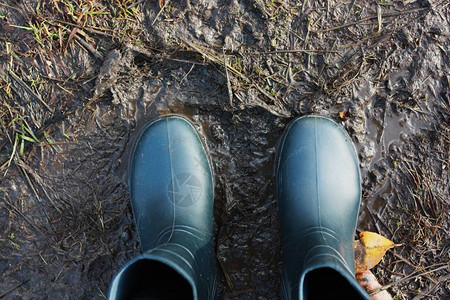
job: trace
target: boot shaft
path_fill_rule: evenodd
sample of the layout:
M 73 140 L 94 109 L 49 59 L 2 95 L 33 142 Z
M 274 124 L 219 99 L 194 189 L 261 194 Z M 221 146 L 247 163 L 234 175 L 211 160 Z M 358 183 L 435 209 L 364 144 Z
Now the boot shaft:
M 145 128 L 137 141 L 130 165 L 130 175 L 129 182 L 131 203 L 143 254 L 126 264 L 115 277 L 111 286 L 109 295 L 109 299 L 126 299 L 132 296 L 149 296 L 169 299 L 174 295 L 174 299 L 214 299 L 216 292 L 216 273 L 212 231 L 213 221 L 213 177 L 204 146 L 194 127 L 185 119 L 175 116 L 168 116 L 155 121 Z

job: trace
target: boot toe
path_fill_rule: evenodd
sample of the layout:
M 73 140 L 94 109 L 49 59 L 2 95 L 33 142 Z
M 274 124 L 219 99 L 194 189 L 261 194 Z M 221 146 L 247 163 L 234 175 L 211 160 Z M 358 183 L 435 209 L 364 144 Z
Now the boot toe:
M 341 226 L 341 219 L 350 219 L 355 221 L 359 206 L 361 192 L 359 166 L 359 162 L 352 143 L 346 132 L 337 124 L 328 118 L 317 116 L 310 116 L 296 119 L 286 131 L 278 164 L 277 185 L 279 203 L 283 216 L 282 225 L 286 233 L 312 226 L 321 226 L 329 224 L 328 228 L 333 229 Z
M 136 144 L 130 167 L 130 176 L 129 180 L 131 201 L 133 211 L 143 250 L 150 249 L 161 243 L 161 239 L 170 239 L 171 234 L 161 235 L 165 232 L 172 232 L 175 228 L 190 229 L 210 235 L 212 231 L 213 186 L 210 165 L 202 142 L 194 127 L 186 119 L 176 116 L 169 116 L 157 120 L 144 129 Z

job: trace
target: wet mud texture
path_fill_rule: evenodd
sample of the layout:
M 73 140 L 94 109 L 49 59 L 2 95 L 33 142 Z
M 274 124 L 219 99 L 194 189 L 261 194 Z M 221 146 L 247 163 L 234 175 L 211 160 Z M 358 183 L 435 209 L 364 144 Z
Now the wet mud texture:
M 317 114 L 331 117 L 348 131 L 357 149 L 361 164 L 363 195 L 357 231 L 372 230 L 404 245 L 389 252 L 374 272 L 381 284 L 393 284 L 388 291 L 399 299 L 420 298 L 443 299 L 449 292 L 448 280 L 449 90 L 449 6 L 436 1 L 398 1 L 386 6 L 328 1 L 214 1 L 168 1 L 162 13 L 156 1 L 135 1 L 141 15 L 135 25 L 136 39 L 115 39 L 87 30 L 93 49 L 73 43 L 62 52 L 38 50 L 27 56 L 20 55 L 39 47 L 32 36 L 9 24 L 25 26 L 36 10 L 35 3 L 28 1 L 7 1 L 1 6 L 0 61 L 2 114 L 0 208 L 0 295 L 7 299 L 98 299 L 106 297 L 111 278 L 126 262 L 140 253 L 127 190 L 127 167 L 133 144 L 144 125 L 161 115 L 180 114 L 191 120 L 204 138 L 212 160 L 215 176 L 215 237 L 220 299 L 280 299 L 281 248 L 278 209 L 275 194 L 274 166 L 279 140 L 287 124 L 298 115 Z M 24 128 L 9 126 L 14 115 L 25 115 L 40 143 L 24 143 L 23 154 L 15 153 L 9 164 L 14 147 L 14 134 Z M 45 86 L 36 95 L 26 74 L 41 76 Z M 12 62 L 6 42 L 19 59 Z

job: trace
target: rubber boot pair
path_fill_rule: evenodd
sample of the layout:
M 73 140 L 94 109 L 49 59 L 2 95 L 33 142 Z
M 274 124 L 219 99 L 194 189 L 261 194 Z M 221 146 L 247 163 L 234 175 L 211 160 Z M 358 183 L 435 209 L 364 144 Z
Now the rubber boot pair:
M 114 278 L 109 291 L 109 299 L 216 299 L 216 274 L 212 232 L 213 214 L 213 178 L 205 149 L 194 127 L 184 118 L 169 115 L 154 122 L 144 129 L 136 145 L 130 167 L 130 194 L 133 211 L 143 254 L 127 263 Z M 290 125 L 285 134 L 278 163 L 277 178 L 277 190 L 282 228 L 283 272 L 283 299 L 369 298 L 354 278 L 353 240 L 361 193 L 358 160 L 349 137 L 335 122 L 323 117 L 309 116 L 297 119 Z

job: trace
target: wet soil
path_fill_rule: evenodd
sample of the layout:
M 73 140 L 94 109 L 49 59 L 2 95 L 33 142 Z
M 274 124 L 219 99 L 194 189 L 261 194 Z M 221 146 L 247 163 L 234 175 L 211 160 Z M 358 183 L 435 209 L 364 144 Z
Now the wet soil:
M 274 165 L 279 140 L 287 124 L 298 115 L 319 114 L 333 118 L 348 131 L 359 154 L 363 184 L 363 195 L 357 231 L 375 231 L 404 246 L 391 250 L 373 272 L 397 299 L 443 299 L 448 295 L 449 177 L 449 5 L 438 1 L 387 1 L 379 4 L 333 1 L 249 1 L 244 0 L 166 1 L 162 10 L 156 1 L 127 1 L 127 7 L 136 9 L 129 23 L 120 23 L 120 32 L 106 30 L 108 15 L 99 15 L 84 22 L 68 16 L 64 1 L 41 1 L 40 5 L 31 1 L 5 0 L 0 6 L 0 94 L 2 123 L 0 141 L 1 182 L 0 187 L 0 296 L 9 299 L 94 299 L 106 297 L 111 278 L 126 262 L 140 253 L 127 190 L 127 167 L 133 144 L 144 125 L 161 115 L 182 114 L 193 122 L 206 141 L 215 174 L 215 237 L 220 299 L 279 299 L 281 256 L 279 218 L 275 194 Z M 48 19 L 67 22 L 62 24 L 71 30 L 60 40 L 41 37 L 40 44 L 33 32 L 15 26 L 46 24 L 51 28 L 60 28 Z M 110 1 L 92 1 L 96 9 L 109 9 Z M 37 141 L 24 140 L 20 134 L 33 138 L 24 127 L 35 133 Z

